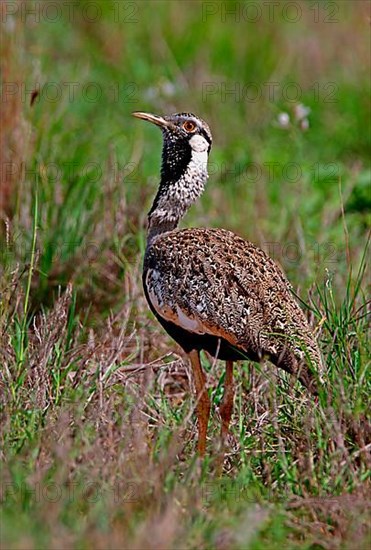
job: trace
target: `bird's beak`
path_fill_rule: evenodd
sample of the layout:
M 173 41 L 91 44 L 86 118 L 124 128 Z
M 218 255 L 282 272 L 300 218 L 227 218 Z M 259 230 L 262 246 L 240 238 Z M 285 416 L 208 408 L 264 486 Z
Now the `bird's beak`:
M 162 117 L 160 116 L 149 113 L 139 112 L 133 112 L 132 114 L 134 117 L 148 121 L 162 128 L 164 128 L 169 127 L 167 128 L 173 127 L 173 124 Z

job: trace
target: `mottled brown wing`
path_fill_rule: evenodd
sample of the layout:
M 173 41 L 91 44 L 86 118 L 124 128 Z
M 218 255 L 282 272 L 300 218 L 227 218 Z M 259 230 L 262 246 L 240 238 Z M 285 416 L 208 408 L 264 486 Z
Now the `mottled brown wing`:
M 147 290 L 147 294 L 152 306 L 159 316 L 168 321 L 182 328 L 192 334 L 204 335 L 206 334 L 222 338 L 229 342 L 232 346 L 238 346 L 237 340 L 232 331 L 226 331 L 214 323 L 209 319 L 202 318 L 199 311 L 189 308 L 185 309 L 175 299 L 170 291 L 166 300 L 163 299 L 163 294 L 159 286 L 153 283 L 157 278 L 157 274 L 156 270 L 149 269 L 146 274 L 145 282 Z M 187 293 L 182 295 L 186 300 Z
M 277 266 L 264 252 L 230 232 L 224 230 L 196 229 L 175 231 L 160 237 L 153 245 L 153 254 L 149 253 L 146 263 L 146 289 L 152 305 L 159 316 L 194 334 L 208 334 L 223 338 L 234 346 L 243 347 L 263 348 L 268 353 L 276 353 L 272 341 L 269 349 L 267 333 L 275 330 L 275 319 L 283 315 L 286 300 L 291 300 L 288 283 Z

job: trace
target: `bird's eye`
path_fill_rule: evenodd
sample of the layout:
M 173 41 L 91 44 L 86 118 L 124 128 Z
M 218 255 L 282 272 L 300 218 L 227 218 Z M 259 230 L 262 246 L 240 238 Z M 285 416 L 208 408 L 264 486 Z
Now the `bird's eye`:
M 196 124 L 193 122 L 189 120 L 188 120 L 183 123 L 183 128 L 188 132 L 193 132 L 196 128 Z

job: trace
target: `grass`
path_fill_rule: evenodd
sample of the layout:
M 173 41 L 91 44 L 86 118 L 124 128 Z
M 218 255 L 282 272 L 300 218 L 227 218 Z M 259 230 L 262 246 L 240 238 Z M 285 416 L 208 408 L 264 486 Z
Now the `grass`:
M 223 3 L 115 2 L 94 2 L 101 12 L 96 22 L 88 24 L 86 2 L 80 2 L 72 18 L 64 9 L 54 22 L 42 12 L 39 23 L 25 13 L 31 3 L 15 2 L 16 16 L 5 15 L 1 47 L 2 91 L 0 272 L 1 538 L 2 548 L 105 548 L 330 549 L 367 548 L 369 543 L 370 391 L 367 298 L 367 234 L 370 223 L 369 100 L 368 2 L 336 3 L 336 23 L 325 22 L 331 6 L 297 2 L 303 13 L 298 21 L 290 24 L 280 4 L 272 22 L 264 11 L 260 23 L 223 14 Z M 236 369 L 236 396 L 229 448 L 221 478 L 214 471 L 220 421 L 217 410 L 222 397 L 224 366 L 203 356 L 213 408 L 207 458 L 201 465 L 195 455 L 196 430 L 192 382 L 184 354 L 163 332 L 148 310 L 140 284 L 146 217 L 158 180 L 161 140 L 158 132 L 130 118 L 130 112 L 139 109 L 162 113 L 191 110 L 209 121 L 214 137 L 208 188 L 199 204 L 192 208 L 183 225 L 225 226 L 258 244 L 283 265 L 317 334 L 326 364 L 326 387 L 317 404 L 285 375 L 268 364 L 240 363 Z M 303 132 L 297 115 L 298 102 L 310 108 L 309 128 Z M 301 94 L 297 102 L 288 100 L 289 83 L 295 83 Z M 280 127 L 277 116 L 284 111 L 290 116 L 290 127 Z M 251 100 L 252 90 L 262 91 L 258 100 Z M 237 11 L 248 4 L 235 2 Z

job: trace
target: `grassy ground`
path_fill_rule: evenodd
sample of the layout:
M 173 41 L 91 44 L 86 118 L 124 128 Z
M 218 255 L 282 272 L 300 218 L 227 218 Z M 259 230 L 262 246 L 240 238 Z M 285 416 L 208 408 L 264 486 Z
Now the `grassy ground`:
M 45 3 L 22 2 L 2 4 L 2 69 L 0 330 L 1 446 L 1 548 L 118 548 L 317 549 L 364 548 L 368 547 L 370 444 L 366 282 L 367 234 L 370 218 L 369 2 L 282 2 L 277 6 L 256 2 L 107 2 Z M 217 406 L 222 396 L 224 366 L 204 357 L 214 409 L 210 428 L 209 457 L 202 465 L 195 458 L 196 429 L 191 377 L 183 353 L 163 332 L 147 309 L 140 282 L 146 215 L 158 181 L 161 141 L 159 132 L 129 117 L 138 109 L 162 113 L 191 110 L 209 121 L 214 137 L 207 193 L 189 214 L 184 224 L 228 227 L 261 246 L 280 262 L 300 295 L 320 341 L 327 368 L 327 388 L 316 405 L 303 389 L 268 364 L 240 363 L 236 369 L 236 394 L 230 446 L 221 478 L 215 475 L 219 422 Z M 308 130 L 302 124 L 299 103 L 310 108 Z M 290 116 L 288 128 L 282 112 Z

